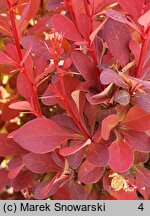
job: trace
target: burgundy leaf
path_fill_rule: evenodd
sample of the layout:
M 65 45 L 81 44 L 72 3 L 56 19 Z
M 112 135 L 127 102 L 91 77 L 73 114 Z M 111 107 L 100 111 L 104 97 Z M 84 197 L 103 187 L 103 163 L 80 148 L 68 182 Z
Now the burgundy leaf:
M 81 149 L 77 152 L 73 154 L 68 156 L 67 159 L 70 167 L 74 169 L 78 168 L 78 167 L 81 163 L 84 157 L 84 148 Z M 70 141 L 70 146 L 73 146 L 78 145 L 83 143 L 83 141 L 73 140 Z
M 115 10 L 109 9 L 111 10 L 107 10 L 106 13 L 106 14 L 108 17 L 120 22 L 124 23 L 128 23 L 128 21 L 126 17 L 117 11 Z
M 73 154 L 77 152 L 86 146 L 90 144 L 91 144 L 91 140 L 89 138 L 88 140 L 80 144 L 78 144 L 68 147 L 63 148 L 60 150 L 60 154 L 63 156 L 68 156 Z
M 84 149 L 82 149 L 72 155 L 69 155 L 67 158 L 69 165 L 72 169 L 77 169 L 80 165 L 84 157 Z
M 23 77 L 22 73 L 19 73 L 17 79 L 17 88 L 18 92 L 28 101 L 31 101 L 31 95 L 27 84 L 24 77 Z
M 104 69 L 101 74 L 100 77 L 100 81 L 101 79 L 102 84 L 106 85 L 112 83 L 116 84 L 118 86 L 123 88 L 127 88 L 126 82 L 125 84 L 124 82 L 117 72 L 115 72 L 115 71 L 108 68 L 109 69 Z
M 17 192 L 18 192 L 23 189 L 28 187 L 28 186 L 32 184 L 34 178 L 34 174 L 26 170 L 25 170 L 21 172 L 17 175 L 17 177 L 13 179 L 12 179 L 10 183 L 11 183 L 11 187 L 13 187 L 14 191 Z
M 59 114 L 52 116 L 51 120 L 52 120 L 57 123 L 60 127 L 64 128 L 64 129 L 73 133 L 80 133 L 80 130 L 79 129 L 74 122 L 70 116 Z
M 98 85 L 98 81 L 96 76 L 96 72 L 97 68 L 95 66 L 94 62 L 86 55 L 81 52 L 77 51 L 73 51 L 71 55 L 73 62 L 81 75 L 82 75 L 85 80 L 89 85 L 91 87 L 99 86 Z
M 138 166 L 134 167 L 136 168 L 137 174 L 136 174 L 141 180 L 145 185 L 145 186 L 150 187 L 150 170 L 147 169 L 141 166 L 136 165 Z
M 133 165 L 134 159 L 134 155 L 132 150 L 130 146 L 123 141 L 122 140 L 118 140 L 116 141 L 110 145 L 109 150 L 109 165 L 112 170 L 119 172 L 124 172 L 128 170 Z
M 71 200 L 70 194 L 69 191 L 69 184 L 65 184 L 60 188 L 58 189 L 54 195 L 52 195 L 52 196 L 54 200 Z
M 7 138 L 8 134 L 6 133 L 2 134 L 0 134 L 0 156 L 3 157 L 12 156 L 20 153 L 24 151 L 23 150 L 19 145 L 14 142 L 14 140 L 10 139 Z
M 150 94 L 139 94 L 141 93 L 135 95 L 135 101 L 138 105 L 140 107 L 145 111 L 148 112 L 150 112 Z
M 120 90 L 116 92 L 114 96 L 114 101 L 118 103 L 123 106 L 125 106 L 129 104 L 130 102 L 130 94 L 125 90 Z
M 105 144 L 101 143 L 92 143 L 90 146 L 90 147 L 87 153 L 87 160 L 91 163 L 96 166 L 98 166 L 102 167 L 107 165 L 109 157 L 108 147 Z
M 25 155 L 24 154 L 23 159 L 24 163 L 29 170 L 35 173 L 45 173 L 54 171 L 58 171 L 59 169 L 59 168 L 54 162 L 52 159 L 50 154 L 43 154 L 45 155 L 40 154 L 30 153 Z
M 51 120 L 45 118 L 39 119 L 37 118 L 27 123 L 16 131 L 13 136 L 13 138 L 19 145 L 28 150 L 34 153 L 41 154 L 53 151 L 55 149 L 65 141 L 70 138 L 75 138 L 75 135 L 71 133 L 67 132 L 60 127 L 54 122 Z
M 13 179 L 17 176 L 24 166 L 23 162 L 22 157 L 15 157 L 17 158 L 13 158 L 8 164 L 9 171 L 8 176 L 8 178 Z
M 95 125 L 99 109 L 99 105 L 95 105 L 91 106 L 91 104 L 87 102 L 86 101 L 84 112 L 86 116 L 88 119 L 89 124 L 91 129 L 91 133 L 93 134 L 95 127 Z M 90 112 L 90 116 L 89 114 Z
M 104 38 L 105 39 L 109 49 L 113 56 L 117 59 L 118 59 L 122 67 L 124 67 L 129 61 L 129 56 L 130 52 L 129 47 L 129 42 L 131 39 L 131 34 L 126 24 L 122 23 L 112 19 L 108 19 L 104 26 L 103 32 Z
M 150 137 L 144 132 L 142 132 L 130 130 L 128 131 L 123 131 L 124 137 L 126 142 L 135 150 L 141 152 L 150 152 Z
M 46 6 L 47 9 L 51 11 L 53 11 L 61 7 L 63 7 L 63 5 L 61 1 L 62 0 L 49 0 Z
M 99 181 L 103 173 L 103 168 L 94 166 L 94 165 L 87 161 L 84 161 L 82 165 L 81 165 L 79 169 L 78 176 L 79 181 L 80 181 L 85 184 L 90 184 L 95 183 Z
M 113 84 L 110 84 L 110 85 L 106 87 L 103 91 L 97 94 L 93 93 L 90 92 L 86 94 L 86 97 L 88 101 L 91 105 L 96 105 L 104 103 L 106 103 L 111 99 L 109 99 Z
M 89 194 L 88 193 L 88 192 L 82 185 L 78 184 L 73 181 L 72 180 L 70 187 L 70 195 L 72 200 L 86 200 Z
M 56 177 L 55 175 L 51 181 L 49 181 L 40 183 L 37 187 L 35 191 L 34 195 L 36 199 L 44 199 L 51 196 L 52 195 L 56 193 L 59 188 L 60 188 L 67 182 L 68 178 L 67 176 L 62 177 L 64 178 L 59 178 L 57 174 Z
M 64 35 L 65 38 L 72 41 L 81 41 L 83 40 L 73 23 L 70 19 L 64 16 L 59 14 L 55 14 L 51 19 L 52 25 L 56 31 Z

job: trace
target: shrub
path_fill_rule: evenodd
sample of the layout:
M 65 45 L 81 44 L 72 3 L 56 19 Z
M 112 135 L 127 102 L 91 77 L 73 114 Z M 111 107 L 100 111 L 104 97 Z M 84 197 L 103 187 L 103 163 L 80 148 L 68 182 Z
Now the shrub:
M 1 73 L 0 100 L 0 157 L 1 161 L 0 180 L 1 199 L 106 199 L 150 199 L 150 178 L 149 163 L 150 141 L 150 53 L 150 0 L 79 0 L 67 0 L 63 1 L 59 0 L 35 0 L 0 0 L 0 69 Z

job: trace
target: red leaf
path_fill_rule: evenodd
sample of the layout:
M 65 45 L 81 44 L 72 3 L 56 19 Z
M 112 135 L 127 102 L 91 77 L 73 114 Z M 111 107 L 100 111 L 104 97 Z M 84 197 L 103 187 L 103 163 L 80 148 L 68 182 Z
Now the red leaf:
M 69 191 L 70 187 L 69 189 L 69 184 L 65 184 L 65 185 L 58 189 L 54 195 L 52 195 L 53 200 L 71 200 L 70 194 Z
M 103 173 L 103 168 L 94 166 L 94 165 L 87 161 L 84 161 L 80 167 L 79 169 L 78 176 L 79 181 L 80 181 L 85 184 L 91 184 L 95 183 L 99 181 Z
M 6 133 L 2 134 L 0 134 L 0 156 L 3 157 L 12 156 L 20 153 L 23 152 L 23 149 L 11 139 L 9 139 L 7 138 L 8 134 Z
M 72 155 L 73 154 L 77 152 L 86 146 L 90 144 L 91 144 L 91 140 L 89 138 L 87 141 L 80 144 L 78 144 L 68 147 L 63 148 L 60 150 L 60 154 L 65 157 L 66 156 Z
M 78 21 L 78 27 L 79 31 L 85 40 L 89 41 L 89 37 L 91 30 L 91 23 L 90 19 L 86 14 L 82 13 L 83 14 L 80 14 L 77 21 Z
M 83 77 L 90 87 L 93 87 L 98 86 L 98 81 L 96 76 L 96 72 L 97 68 L 95 66 L 94 62 L 92 62 L 92 60 L 86 55 L 81 52 L 77 51 L 73 51 L 71 55 L 73 62 L 75 65 L 79 72 Z
M 2 51 L 0 51 L 0 64 L 6 64 L 10 65 L 17 66 L 17 63 L 5 53 Z
M 150 128 L 150 113 L 148 113 L 143 110 L 136 105 L 132 107 L 128 112 L 125 119 L 122 123 L 123 124 L 127 126 L 133 130 L 139 131 L 143 132 L 141 131 L 149 130 Z
M 150 187 L 150 170 L 147 169 L 141 166 L 136 165 L 138 166 L 134 167 L 136 168 L 137 174 L 136 174 L 145 185 L 145 186 Z
M 1 13 L 0 20 L 0 27 L 2 34 L 4 31 L 4 34 L 11 36 L 12 36 L 12 33 L 10 25 L 8 23 L 8 17 L 1 16 L 3 15 Z M 4 7 L 2 4 L 2 9 L 4 9 Z
M 35 191 L 35 194 L 34 195 L 36 199 L 44 199 L 51 196 L 51 195 L 55 194 L 60 187 L 61 187 L 67 182 L 68 178 L 67 176 L 64 176 L 64 178 L 59 178 L 57 174 L 56 176 L 54 176 L 52 180 L 49 183 L 49 181 L 47 182 L 43 182 L 38 185 Z
M 127 86 L 121 78 L 117 72 L 115 72 L 115 71 L 108 68 L 109 69 L 105 69 L 101 72 L 100 79 L 102 83 L 102 84 L 106 85 L 112 83 L 116 84 L 118 86 L 123 88 L 127 88 Z
M 67 132 L 61 128 L 54 122 L 51 120 L 44 118 L 42 119 L 35 119 L 27 123 L 16 131 L 13 136 L 13 138 L 19 145 L 28 150 L 34 153 L 36 153 L 40 154 L 50 152 L 57 148 L 57 146 L 61 145 L 65 141 L 67 141 L 67 139 L 75 137 L 74 136 L 74 134 Z
M 11 103 L 9 106 L 9 108 L 19 110 L 24 110 L 22 111 L 27 110 L 32 111 L 32 109 L 28 101 L 18 101 Z
M 50 55 L 48 52 L 48 50 L 44 41 L 45 40 L 40 39 L 37 37 L 33 35 L 28 35 L 24 37 L 23 37 L 21 41 L 22 44 L 25 49 L 28 50 L 30 47 L 31 49 L 31 53 L 32 53 L 37 56 L 39 57 L 41 56 L 45 56 L 45 59 L 47 56 L 47 60 Z
M 70 195 L 72 200 L 86 200 L 89 194 L 87 190 L 81 185 L 76 183 L 73 181 L 72 180 L 70 187 Z
M 31 95 L 26 82 L 22 74 L 23 73 L 19 73 L 17 79 L 17 89 L 20 94 L 28 101 L 32 100 L 31 99 Z
M 87 102 L 86 102 L 84 110 L 84 112 L 88 120 L 90 128 L 91 128 L 91 134 L 95 133 L 94 132 L 96 121 L 99 109 L 99 105 L 95 105 L 91 106 L 91 104 L 90 104 Z M 90 112 L 90 116 L 89 114 Z
M 64 16 L 59 14 L 55 14 L 51 19 L 52 25 L 55 29 L 58 32 L 63 34 L 66 39 L 73 41 L 81 41 L 83 40 L 73 23 L 70 19 Z
M 110 84 L 110 85 L 106 87 L 103 91 L 97 94 L 95 94 L 95 92 L 92 92 L 94 93 L 90 92 L 86 94 L 86 97 L 88 101 L 91 105 L 96 105 L 104 103 L 104 104 L 106 103 L 111 99 L 109 99 L 111 91 L 112 91 L 112 85 L 114 84 Z
M 74 122 L 70 116 L 59 114 L 52 116 L 51 120 L 52 120 L 57 123 L 60 127 L 64 128 L 64 129 L 73 133 L 80 133 L 80 130 L 79 129 Z
M 122 14 L 115 10 L 109 9 L 111 10 L 107 10 L 106 13 L 106 14 L 108 17 L 120 22 L 124 23 L 128 23 L 128 21 L 126 17 Z
M 70 155 L 67 157 L 68 161 L 70 167 L 74 169 L 77 169 L 78 167 L 81 163 L 84 157 L 84 148 L 81 149 L 77 152 L 72 155 Z M 79 141 L 71 140 L 70 143 L 71 146 L 77 145 L 83 142 L 81 141 Z
M 124 67 L 129 61 L 130 50 L 129 49 L 129 42 L 131 39 L 131 34 L 126 24 L 122 23 L 112 19 L 108 19 L 104 26 L 103 30 L 104 38 L 105 39 L 109 49 L 113 56 L 117 59 L 118 59 L 122 67 Z
M 42 102 L 43 104 L 48 106 L 50 105 L 54 105 L 58 103 L 59 105 L 61 102 L 61 100 L 57 92 L 57 88 L 55 88 L 59 85 L 55 84 L 50 84 L 45 92 L 42 96 Z
M 115 114 L 113 114 L 108 116 L 102 121 L 101 132 L 102 136 L 104 140 L 108 140 L 110 135 L 111 130 L 113 130 L 113 128 L 117 125 L 119 120 L 118 121 L 118 116 Z
M 97 61 L 100 63 L 102 61 L 103 51 L 104 47 L 103 46 L 103 42 L 101 38 L 101 36 L 100 38 L 97 34 L 94 40 L 94 44 L 92 45 L 94 45 L 94 49 L 97 57 Z
M 24 166 L 23 162 L 22 157 L 15 157 L 17 158 L 13 158 L 8 164 L 9 171 L 8 176 L 8 178 L 13 179 L 16 177 Z
M 141 48 L 140 50 L 140 44 L 135 40 L 131 40 L 129 44 L 129 46 L 135 57 L 136 63 L 136 65 L 138 65 L 140 56 L 140 52 Z
M 87 153 L 87 160 L 91 163 L 96 166 L 98 166 L 102 167 L 107 165 L 109 157 L 108 147 L 105 144 L 101 143 L 92 143 L 90 146 L 90 147 Z
M 50 154 L 43 154 L 45 155 L 30 153 L 28 154 L 27 154 L 23 156 L 23 160 L 27 168 L 31 171 L 35 173 L 46 173 L 54 171 L 58 171 L 59 169 L 59 168 L 54 162 L 52 159 Z
M 42 102 L 46 105 L 54 105 L 58 103 L 62 108 L 65 108 L 64 100 L 62 100 L 61 95 L 62 97 L 62 92 L 61 88 L 60 83 L 58 80 L 56 83 L 50 84 L 48 88 L 45 93 L 44 93 Z M 65 95 L 66 99 L 69 103 L 72 109 L 72 110 L 77 117 L 78 115 L 78 109 L 74 100 L 73 99 L 71 94 L 77 89 L 80 83 L 79 79 L 78 79 L 74 77 L 68 76 L 64 76 L 63 78 L 65 89 Z M 63 72 L 60 68 L 58 72 Z
M 3 121 L 7 121 L 15 118 L 18 117 L 19 113 L 19 111 L 15 110 L 13 110 L 9 108 L 10 102 L 6 102 L 2 104 L 1 107 L 1 112 L 2 114 L 1 118 Z
M 27 186 L 31 185 L 34 178 L 34 174 L 26 170 L 24 171 L 23 171 L 17 175 L 17 177 L 11 180 L 11 187 L 13 187 L 14 191 L 17 192 L 18 192 L 23 189 L 29 187 Z
M 14 61 L 15 61 L 17 65 L 17 62 L 19 65 L 20 61 L 18 55 L 17 49 L 15 45 L 10 43 L 9 42 L 6 46 L 5 53 L 6 51 L 6 53 L 9 57 L 10 58 Z
M 123 131 L 124 137 L 126 142 L 135 150 L 141 152 L 150 152 L 150 138 L 145 132 L 141 132 L 130 130 L 126 131 Z
M 125 12 L 127 12 L 132 15 L 135 19 L 136 20 L 141 16 L 143 9 L 143 5 L 144 7 L 145 0 L 131 0 L 133 1 L 129 0 L 118 0 L 119 3 L 121 7 L 122 7 Z
M 40 4 L 40 0 L 36 0 L 36 5 L 34 0 L 29 0 L 28 4 L 25 6 L 24 10 L 21 15 L 20 23 L 19 24 L 19 28 L 18 28 L 20 32 L 21 33 L 25 28 L 28 24 L 29 22 L 32 18 L 33 17 L 35 16 L 38 10 Z
M 109 150 L 109 165 L 111 169 L 116 171 L 119 172 L 124 172 L 128 170 L 132 165 L 134 161 L 134 155 L 132 150 L 130 146 L 123 141 L 122 140 L 118 140 L 116 141 L 110 145 Z

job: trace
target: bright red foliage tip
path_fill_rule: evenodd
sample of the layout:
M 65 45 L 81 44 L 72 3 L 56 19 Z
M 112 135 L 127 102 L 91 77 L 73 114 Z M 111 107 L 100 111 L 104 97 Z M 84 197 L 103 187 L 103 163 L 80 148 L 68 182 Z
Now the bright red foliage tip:
M 150 6 L 149 1 L 139 0 L 88 0 L 63 0 L 49 0 L 45 1 L 23 0 L 0 0 L 0 79 L 0 162 L 4 166 L 0 166 L 0 199 L 118 199 L 122 200 L 127 199 L 150 199 L 150 166 L 149 162 L 150 144 L 150 31 Z M 12 186 L 14 192 L 12 196 L 6 190 Z

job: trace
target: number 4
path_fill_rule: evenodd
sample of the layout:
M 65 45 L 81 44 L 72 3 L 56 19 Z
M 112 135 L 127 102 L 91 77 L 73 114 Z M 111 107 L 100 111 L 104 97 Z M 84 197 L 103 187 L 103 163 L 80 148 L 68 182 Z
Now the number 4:
M 139 210 L 143 211 L 144 209 L 143 203 L 141 203 L 138 208 Z

